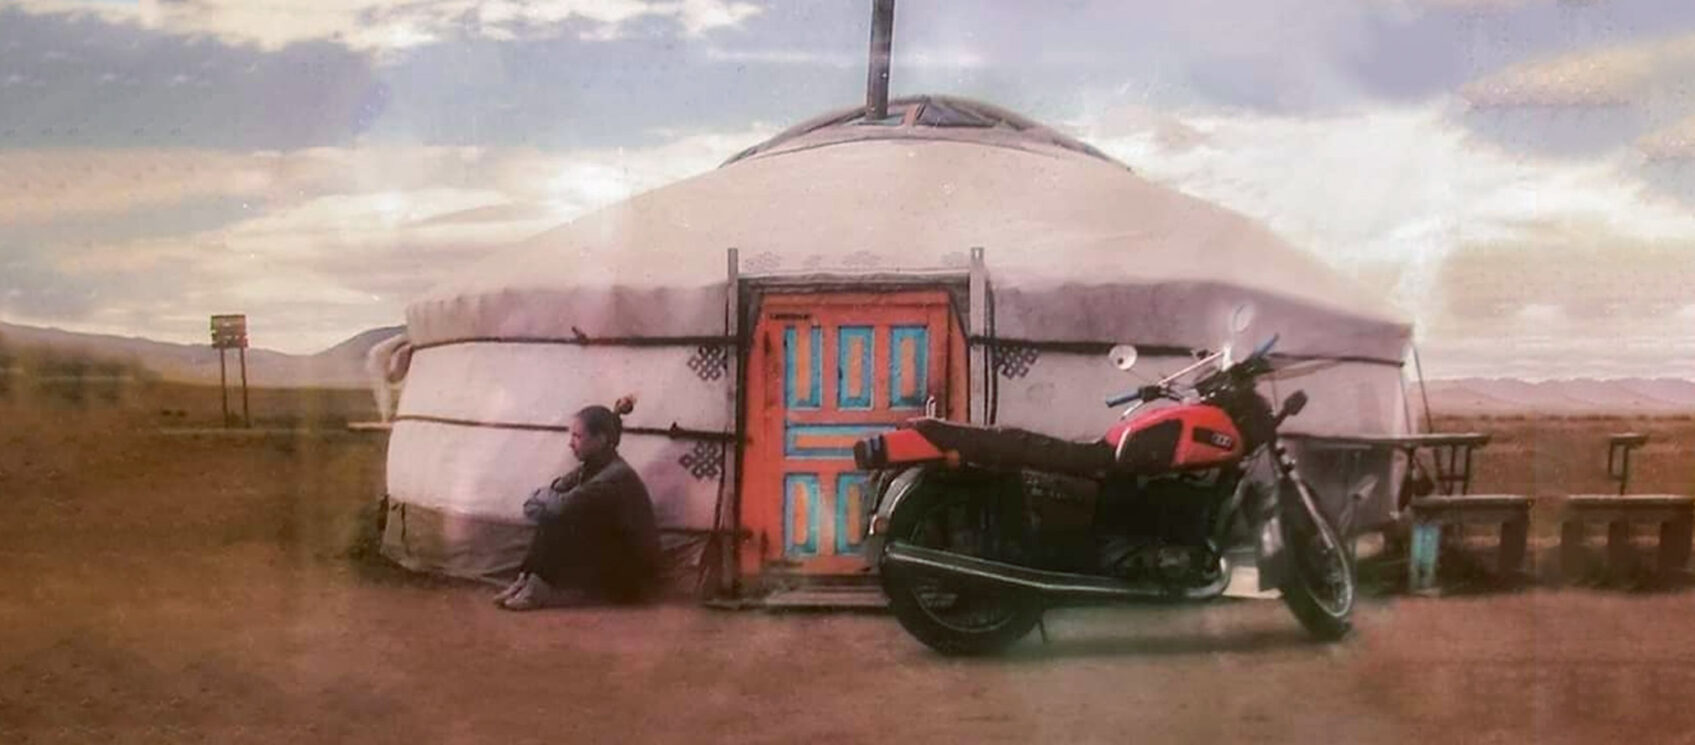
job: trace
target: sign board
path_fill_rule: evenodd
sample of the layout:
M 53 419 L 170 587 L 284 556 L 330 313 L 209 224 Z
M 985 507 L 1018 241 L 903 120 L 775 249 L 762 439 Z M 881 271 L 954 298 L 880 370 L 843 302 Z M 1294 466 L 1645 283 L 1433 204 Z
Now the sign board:
M 210 324 L 212 340 L 212 347 L 220 349 L 245 349 L 248 345 L 246 318 L 244 314 L 229 314 L 225 315 L 212 315 Z

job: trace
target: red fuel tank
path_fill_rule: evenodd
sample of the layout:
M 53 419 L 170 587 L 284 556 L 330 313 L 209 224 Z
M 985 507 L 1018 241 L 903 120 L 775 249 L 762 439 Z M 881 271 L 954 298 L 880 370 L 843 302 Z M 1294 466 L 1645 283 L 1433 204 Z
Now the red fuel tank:
M 1166 408 L 1148 412 L 1117 424 L 1108 431 L 1105 440 L 1115 449 L 1118 468 L 1139 473 L 1153 473 L 1172 470 L 1198 470 L 1232 463 L 1243 458 L 1243 443 L 1239 431 L 1226 412 L 1214 405 L 1194 404 Z

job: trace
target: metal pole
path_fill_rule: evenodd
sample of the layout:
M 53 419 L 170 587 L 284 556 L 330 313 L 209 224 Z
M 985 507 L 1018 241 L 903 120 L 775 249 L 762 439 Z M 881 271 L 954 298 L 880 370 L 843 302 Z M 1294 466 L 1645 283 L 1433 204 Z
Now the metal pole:
M 229 425 L 229 406 L 227 388 L 227 367 L 225 349 L 219 347 L 220 365 L 220 386 L 222 402 L 223 420 L 223 425 L 226 429 Z
M 972 403 L 981 402 L 978 412 L 974 416 L 969 404 L 967 408 L 967 421 L 984 422 L 988 421 L 989 380 L 992 349 L 985 344 L 987 329 L 987 274 L 984 247 L 974 246 L 969 251 L 970 261 L 968 287 L 968 357 L 973 372 L 982 370 L 981 385 L 975 393 L 967 392 Z
M 1433 415 L 1430 409 L 1428 394 L 1419 354 L 1416 344 L 1410 347 L 1413 355 L 1421 397 L 1424 409 L 1427 431 L 1434 433 Z
M 240 369 L 242 389 L 242 399 L 244 419 L 244 426 L 251 429 L 251 422 L 250 415 L 246 365 L 245 364 L 245 347 L 241 347 L 239 351 Z
M 867 95 L 867 120 L 874 121 L 888 117 L 889 82 L 894 10 L 894 0 L 874 0 L 870 48 L 870 58 Z

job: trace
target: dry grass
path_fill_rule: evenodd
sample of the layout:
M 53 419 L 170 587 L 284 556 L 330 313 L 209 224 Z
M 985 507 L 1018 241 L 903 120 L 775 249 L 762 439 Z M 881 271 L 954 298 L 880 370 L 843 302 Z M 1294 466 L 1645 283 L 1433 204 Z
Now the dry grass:
M 957 664 L 932 657 L 881 617 L 732 615 L 679 607 L 603 610 L 516 617 L 490 608 L 483 588 L 426 580 L 351 559 L 364 511 L 381 491 L 383 439 L 344 432 L 339 423 L 371 416 L 369 400 L 357 391 L 254 391 L 255 424 L 277 429 L 259 435 L 159 434 L 160 428 L 214 428 L 219 416 L 217 389 L 156 385 L 126 399 L 0 401 L 0 742 L 442 742 L 887 740 L 890 731 L 930 742 L 1102 741 L 1136 730 L 1155 740 L 1410 742 L 1438 738 L 1561 741 L 1614 737 L 1647 740 L 1688 715 L 1637 696 L 1634 681 L 1648 674 L 1661 695 L 1695 692 L 1695 678 L 1661 665 L 1666 656 L 1695 654 L 1681 630 L 1689 601 L 1678 595 L 1629 600 L 1565 594 L 1366 606 L 1357 641 L 1316 655 L 1279 605 L 1265 603 L 1059 616 L 1052 648 L 1031 643 L 1003 663 Z M 1604 486 L 1602 437 L 1615 428 L 1645 429 L 1659 438 L 1642 460 L 1644 488 L 1690 490 L 1690 421 L 1620 422 L 1522 419 L 1442 423 L 1445 429 L 1484 429 L 1500 438 L 1478 461 L 1481 489 L 1546 494 Z M 1618 699 L 1600 711 L 1573 704 L 1597 695 Z
M 1617 492 L 1617 483 L 1606 476 L 1608 435 L 1633 431 L 1649 435 L 1650 443 L 1632 453 L 1631 493 L 1695 494 L 1695 416 L 1661 417 L 1550 416 L 1474 417 L 1437 417 L 1436 428 L 1446 432 L 1476 431 L 1491 434 L 1492 442 L 1475 455 L 1473 493 L 1521 494 L 1541 498 L 1580 494 Z

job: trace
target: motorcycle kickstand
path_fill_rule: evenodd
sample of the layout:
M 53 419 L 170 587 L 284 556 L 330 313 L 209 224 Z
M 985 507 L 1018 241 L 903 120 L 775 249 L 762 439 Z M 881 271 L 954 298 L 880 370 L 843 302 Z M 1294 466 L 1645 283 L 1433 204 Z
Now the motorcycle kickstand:
M 1038 616 L 1037 624 L 1037 628 L 1039 632 L 1042 643 L 1045 646 L 1050 643 L 1050 638 L 1045 623 L 1045 614 Z

